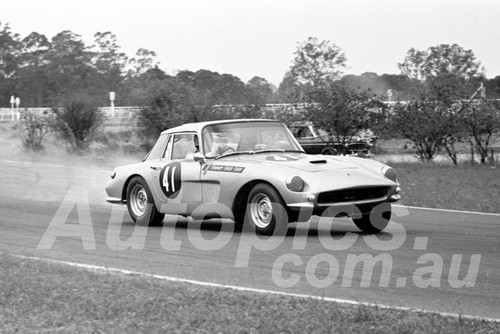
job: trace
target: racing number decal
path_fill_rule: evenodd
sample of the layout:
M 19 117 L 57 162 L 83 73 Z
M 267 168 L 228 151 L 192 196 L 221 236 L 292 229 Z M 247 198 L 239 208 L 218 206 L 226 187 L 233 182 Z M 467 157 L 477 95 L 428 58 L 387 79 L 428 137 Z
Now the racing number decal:
M 169 198 L 176 198 L 181 188 L 181 164 L 177 162 L 174 162 L 163 167 L 160 173 L 159 182 L 160 180 L 160 187 L 165 195 Z

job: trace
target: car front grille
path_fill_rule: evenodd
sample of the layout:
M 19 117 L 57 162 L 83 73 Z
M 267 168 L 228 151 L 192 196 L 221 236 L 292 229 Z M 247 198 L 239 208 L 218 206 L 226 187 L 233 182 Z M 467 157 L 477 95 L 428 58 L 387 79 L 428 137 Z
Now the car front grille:
M 384 197 L 389 193 L 390 187 L 381 186 L 379 187 L 370 187 L 356 188 L 337 190 L 333 191 L 323 192 L 318 195 L 318 204 L 330 203 L 349 202 L 368 200 L 376 199 Z

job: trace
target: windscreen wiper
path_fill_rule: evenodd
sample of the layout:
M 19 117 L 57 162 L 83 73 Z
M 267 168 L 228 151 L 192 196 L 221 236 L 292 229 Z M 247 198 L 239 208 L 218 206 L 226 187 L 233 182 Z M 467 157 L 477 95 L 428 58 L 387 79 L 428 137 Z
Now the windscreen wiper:
M 298 150 L 275 149 L 264 149 L 266 150 L 261 150 L 253 151 L 255 150 L 247 151 L 243 151 L 229 152 L 216 157 L 215 156 L 215 160 L 225 157 L 231 156 L 233 155 L 246 154 L 251 155 L 255 154 L 268 153 L 305 153 L 304 151 Z
M 254 154 L 267 153 L 274 153 L 272 152 L 281 153 L 304 153 L 304 151 L 298 150 L 277 149 L 276 149 L 267 149 L 263 150 L 259 150 L 254 152 Z
M 237 151 L 233 152 L 229 152 L 218 156 L 214 158 L 216 160 L 221 158 L 230 156 L 234 155 L 247 154 L 252 154 L 255 152 L 253 151 Z

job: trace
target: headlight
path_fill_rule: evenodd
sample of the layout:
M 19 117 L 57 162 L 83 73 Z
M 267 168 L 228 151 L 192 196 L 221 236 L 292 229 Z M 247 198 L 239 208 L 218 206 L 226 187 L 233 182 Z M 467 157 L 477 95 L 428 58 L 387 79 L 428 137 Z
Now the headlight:
M 387 178 L 395 182 L 397 182 L 397 175 L 396 171 L 393 168 L 386 166 L 382 168 L 382 174 Z
M 297 192 L 302 192 L 304 188 L 305 183 L 304 182 L 299 176 L 290 176 L 286 179 L 285 184 L 286 182 L 286 186 L 290 191 Z

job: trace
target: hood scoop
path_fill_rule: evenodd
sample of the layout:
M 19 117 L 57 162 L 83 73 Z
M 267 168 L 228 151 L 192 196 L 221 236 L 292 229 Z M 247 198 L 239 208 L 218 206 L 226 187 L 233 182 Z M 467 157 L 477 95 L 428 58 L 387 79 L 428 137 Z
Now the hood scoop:
M 327 160 L 323 159 L 321 160 L 313 160 L 309 161 L 309 163 L 314 164 L 326 164 L 327 162 Z

